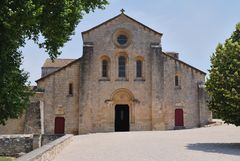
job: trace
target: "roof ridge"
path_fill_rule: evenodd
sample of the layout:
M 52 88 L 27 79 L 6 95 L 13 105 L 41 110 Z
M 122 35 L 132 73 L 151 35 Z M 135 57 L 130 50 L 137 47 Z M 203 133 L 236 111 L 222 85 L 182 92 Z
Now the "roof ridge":
M 72 58 L 57 58 L 53 60 L 61 60 L 59 59 L 64 60 L 76 60 L 74 58 L 70 59 Z M 51 58 L 47 58 L 46 60 L 51 60 Z
M 177 59 L 174 57 L 165 53 L 166 52 L 162 52 L 163 54 L 164 55 L 173 59 L 176 61 L 177 61 L 195 70 L 206 75 L 206 72 L 203 71 L 185 62 L 179 59 Z
M 47 58 L 43 64 L 42 68 L 43 67 L 61 67 L 66 65 L 66 64 L 70 63 L 75 60 L 77 59 L 61 59 L 63 58 L 51 60 L 50 58 Z
M 122 13 L 120 14 L 119 14 L 101 23 L 87 30 L 82 32 L 82 34 L 84 34 L 91 31 L 92 30 L 93 30 L 105 24 L 106 23 L 110 22 L 111 21 L 116 18 L 121 16 L 121 14 L 124 14 Z
M 78 58 L 78 59 L 73 60 L 75 61 L 70 62 L 67 64 L 61 67 L 55 71 L 46 75 L 47 76 L 42 77 L 35 81 L 36 82 L 40 81 L 40 80 L 44 79 L 49 76 L 56 73 L 57 72 L 61 70 L 74 63 L 80 60 L 82 58 Z
M 150 30 L 151 31 L 152 31 L 160 35 L 164 35 L 163 34 L 147 26 L 131 17 L 126 14 L 122 12 L 123 13 L 118 14 L 118 15 L 111 18 L 93 27 L 87 30 L 82 32 L 82 35 L 95 29 L 113 20 L 123 15 L 124 16 L 125 16 L 131 20 Z

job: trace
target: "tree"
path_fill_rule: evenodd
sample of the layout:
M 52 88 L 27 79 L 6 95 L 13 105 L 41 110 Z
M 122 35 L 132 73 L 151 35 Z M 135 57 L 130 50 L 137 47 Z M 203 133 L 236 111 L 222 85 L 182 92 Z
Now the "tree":
M 226 40 L 224 44 L 219 44 L 217 47 L 215 52 L 211 58 L 211 69 L 209 70 L 210 74 L 209 78 L 206 83 L 206 87 L 208 91 L 210 97 L 209 104 L 210 109 L 220 118 L 224 120 L 227 123 L 235 124 L 236 126 L 240 126 L 240 23 L 236 25 L 236 31 L 234 31 L 230 38 Z
M 27 82 L 28 74 L 21 70 L 20 66 L 22 62 L 22 55 L 19 48 L 24 46 L 27 39 L 31 39 L 48 53 L 52 60 L 61 54 L 59 50 L 70 38 L 74 31 L 75 28 L 82 18 L 84 14 L 93 11 L 97 8 L 104 9 L 104 6 L 108 4 L 107 0 L 1 0 L 0 7 L 0 124 L 4 124 L 8 118 L 16 118 L 20 116 L 29 103 L 29 98 L 32 93 Z M 39 40 L 40 37 L 44 39 Z

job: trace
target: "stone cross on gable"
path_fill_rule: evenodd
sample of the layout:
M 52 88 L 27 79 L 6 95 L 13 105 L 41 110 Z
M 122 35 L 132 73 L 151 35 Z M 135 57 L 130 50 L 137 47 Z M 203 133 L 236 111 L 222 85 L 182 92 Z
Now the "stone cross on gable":
M 120 10 L 122 14 L 123 13 L 126 11 L 123 9 Z

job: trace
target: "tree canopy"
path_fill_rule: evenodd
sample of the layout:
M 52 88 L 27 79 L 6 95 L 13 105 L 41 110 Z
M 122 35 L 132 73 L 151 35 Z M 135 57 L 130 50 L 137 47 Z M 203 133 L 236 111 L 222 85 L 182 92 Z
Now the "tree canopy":
M 236 25 L 236 29 L 231 36 L 231 37 L 226 40 L 224 44 L 219 44 L 216 49 L 215 53 L 211 56 L 211 66 L 209 78 L 206 83 L 206 85 L 210 98 L 209 102 L 209 106 L 215 115 L 222 119 L 227 123 L 235 124 L 236 126 L 240 126 L 240 23 Z
M 28 84 L 27 85 L 28 74 L 19 68 L 22 63 L 22 55 L 19 48 L 24 46 L 27 39 L 31 39 L 48 53 L 52 60 L 62 53 L 58 50 L 70 39 L 70 35 L 74 34 L 74 30 L 82 18 L 84 14 L 94 11 L 97 8 L 104 9 L 104 6 L 108 4 L 107 0 L 32 0 L 2 0 L 0 4 L 0 124 L 4 124 L 8 118 L 16 118 L 20 116 L 29 103 L 29 98 L 32 94 Z M 42 36 L 43 40 L 38 39 Z

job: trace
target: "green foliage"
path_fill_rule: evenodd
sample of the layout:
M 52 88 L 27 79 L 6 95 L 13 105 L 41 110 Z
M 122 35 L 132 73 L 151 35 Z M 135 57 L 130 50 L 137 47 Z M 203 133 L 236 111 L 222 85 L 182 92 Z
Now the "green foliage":
M 4 124 L 8 118 L 17 118 L 23 111 L 29 102 L 29 98 L 32 93 L 27 83 L 28 75 L 23 70 L 19 69 L 22 62 L 21 50 L 19 52 L 19 48 L 24 46 L 27 39 L 31 39 L 47 52 L 52 60 L 62 53 L 58 50 L 70 39 L 70 35 L 74 34 L 74 30 L 84 14 L 93 11 L 97 8 L 103 9 L 108 2 L 105 0 L 30 0 L 1 0 L 0 7 L 0 124 Z M 40 41 L 40 36 L 44 39 Z
M 21 64 L 21 56 L 20 52 L 17 51 L 13 52 L 12 50 L 10 55 L 6 53 L 11 51 L 6 51 L 2 52 L 1 51 L 0 58 L 0 109 L 0 124 L 4 124 L 7 119 L 10 118 L 17 118 L 22 113 L 23 109 L 27 106 L 29 102 L 29 98 L 32 94 L 28 85 L 24 85 L 27 81 L 28 75 L 21 70 L 19 68 Z
M 10 157 L 1 157 L 0 155 L 0 161 L 11 161 L 15 159 L 16 158 Z
M 210 71 L 210 76 L 206 84 L 207 89 L 210 97 L 209 106 L 212 111 L 220 118 L 224 120 L 227 123 L 235 124 L 236 126 L 240 126 L 240 23 L 236 25 L 236 29 L 230 38 L 226 40 L 224 44 L 219 44 L 217 47 L 215 52 L 211 58 L 211 63 L 212 63 Z

